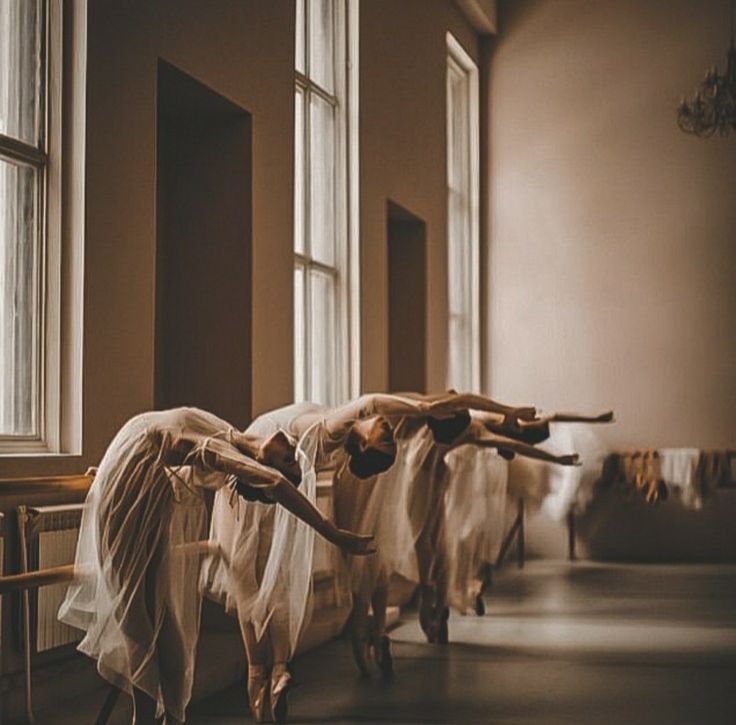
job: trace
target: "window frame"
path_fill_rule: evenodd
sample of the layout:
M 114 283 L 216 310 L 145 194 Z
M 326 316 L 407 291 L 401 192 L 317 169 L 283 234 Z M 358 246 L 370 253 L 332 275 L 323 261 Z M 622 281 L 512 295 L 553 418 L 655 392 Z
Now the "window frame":
M 448 290 L 448 350 L 446 382 L 448 388 L 458 387 L 481 390 L 481 345 L 480 292 L 480 146 L 479 71 L 476 63 L 453 35 L 449 31 L 446 35 L 447 56 L 446 69 L 447 196 L 448 200 L 447 234 Z M 451 245 L 455 243 L 452 232 L 452 195 L 455 190 L 450 186 L 453 161 L 450 134 L 453 126 L 450 87 L 452 71 L 462 73 L 467 85 L 467 125 L 468 153 L 467 166 L 464 170 L 468 188 L 467 211 L 464 223 L 466 233 L 467 255 L 470 272 L 469 309 L 463 311 L 469 320 L 467 336 L 463 345 L 468 356 L 469 381 L 453 379 L 450 363 L 450 352 L 452 343 L 449 301 L 451 297 L 451 257 L 453 250 Z
M 39 25 L 42 36 L 40 82 L 41 86 L 37 145 L 28 144 L 0 134 L 0 156 L 13 162 L 35 166 L 38 171 L 35 194 L 37 211 L 36 230 L 38 288 L 36 317 L 37 379 L 37 431 L 31 435 L 0 434 L 0 456 L 34 456 L 46 454 L 79 454 L 81 449 L 82 383 L 82 340 L 85 112 L 87 0 L 43 0 Z
M 332 50 L 333 90 L 329 91 L 311 77 L 309 68 L 310 42 L 308 3 L 302 0 L 304 29 L 303 44 L 304 68 L 299 70 L 295 59 L 295 106 L 301 92 L 303 128 L 300 142 L 295 132 L 295 169 L 301 155 L 302 171 L 302 197 L 298 199 L 296 182 L 294 191 L 295 218 L 293 258 L 295 307 L 301 304 L 304 327 L 299 331 L 294 314 L 294 400 L 310 399 L 314 387 L 315 371 L 311 368 L 309 343 L 312 338 L 313 323 L 310 310 L 311 288 L 314 275 L 323 274 L 330 278 L 334 286 L 333 310 L 335 319 L 334 372 L 330 403 L 337 404 L 357 394 L 359 387 L 359 282 L 358 153 L 358 0 L 333 0 L 333 46 Z M 310 160 L 311 156 L 310 98 L 313 94 L 331 106 L 334 116 L 334 160 L 333 164 L 335 225 L 334 234 L 333 263 L 329 264 L 315 257 L 310 250 L 311 216 Z M 302 300 L 296 298 L 296 271 L 303 270 Z M 302 207 L 301 230 L 297 228 L 296 204 Z M 296 251 L 296 241 L 298 233 L 302 234 L 303 251 Z M 300 347 L 303 353 L 300 360 L 295 353 Z M 297 337 L 301 331 L 301 344 L 297 346 Z M 300 377 L 304 390 L 299 390 Z M 299 13 L 299 1 L 295 12 Z

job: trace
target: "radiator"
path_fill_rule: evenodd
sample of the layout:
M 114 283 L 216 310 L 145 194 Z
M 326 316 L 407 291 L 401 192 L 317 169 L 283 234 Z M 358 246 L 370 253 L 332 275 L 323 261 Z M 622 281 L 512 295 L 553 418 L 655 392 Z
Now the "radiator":
M 28 533 L 31 568 L 43 569 L 56 566 L 74 563 L 76 548 L 83 507 L 82 503 L 69 505 L 46 506 L 29 509 L 30 522 Z M 41 652 L 57 647 L 79 641 L 82 637 L 80 631 L 58 621 L 57 614 L 67 590 L 68 583 L 60 583 L 42 587 L 32 593 L 35 600 L 35 605 L 31 620 L 35 630 L 36 651 Z

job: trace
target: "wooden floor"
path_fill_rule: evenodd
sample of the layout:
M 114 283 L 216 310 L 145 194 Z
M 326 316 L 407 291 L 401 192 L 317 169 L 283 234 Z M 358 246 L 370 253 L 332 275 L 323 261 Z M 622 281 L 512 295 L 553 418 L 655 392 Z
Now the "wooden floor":
M 414 618 L 409 618 L 393 632 L 396 677 L 386 684 L 377 677 L 366 681 L 355 676 L 347 641 L 335 641 L 300 658 L 295 667 L 300 686 L 292 694 L 290 723 L 481 723 L 513 724 L 544 723 L 634 725 L 736 723 L 736 566 L 683 566 L 540 563 L 530 563 L 524 571 L 509 569 L 499 574 L 487 599 L 487 614 L 483 617 L 453 615 L 450 622 L 450 646 L 426 645 Z M 250 722 L 242 685 L 190 708 L 188 723 L 192 725 L 232 725 Z
M 291 723 L 606 723 L 626 725 L 736 723 L 736 566 L 663 566 L 532 563 L 523 571 L 501 572 L 487 601 L 487 616 L 452 617 L 450 624 L 451 645 L 444 647 L 424 643 L 415 620 L 408 621 L 393 632 L 397 676 L 389 685 L 378 680 L 362 681 L 354 675 L 347 642 L 336 641 L 304 657 L 296 664 L 300 685 L 291 698 Z M 231 725 L 248 720 L 242 688 L 237 688 L 191 711 L 191 725 Z

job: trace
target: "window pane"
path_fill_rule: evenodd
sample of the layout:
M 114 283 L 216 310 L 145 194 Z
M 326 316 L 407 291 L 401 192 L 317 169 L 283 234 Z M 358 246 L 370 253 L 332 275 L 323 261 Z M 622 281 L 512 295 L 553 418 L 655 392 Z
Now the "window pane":
M 305 17 L 304 6 L 305 0 L 296 0 L 295 48 L 295 64 L 296 70 L 302 73 L 306 73 L 305 62 L 305 35 L 306 31 L 305 24 Z
M 303 266 L 296 266 L 294 274 L 294 398 L 296 403 L 306 400 L 306 360 L 305 339 L 306 335 L 305 300 L 305 274 Z
M 309 337 L 309 362 L 311 374 L 310 398 L 312 402 L 328 405 L 336 405 L 337 373 L 335 355 L 339 333 L 336 329 L 334 280 L 331 276 L 314 270 L 310 270 L 310 319 L 311 325 Z
M 305 156 L 306 152 L 304 118 L 304 104 L 305 96 L 301 89 L 297 87 L 295 97 L 295 175 L 294 184 L 294 249 L 300 253 L 305 253 L 304 209 L 306 201 L 305 197 L 304 178 Z
M 38 29 L 40 25 L 40 0 L 3 0 L 0 4 L 0 132 L 35 146 L 39 143 L 38 132 L 40 112 L 39 103 L 40 53 Z
M 309 78 L 331 94 L 334 88 L 334 0 L 309 0 Z
M 36 192 L 37 172 L 31 167 L 15 165 L 0 159 L 0 435 L 34 435 L 38 433 L 37 403 L 38 399 L 39 363 L 38 349 L 40 308 L 38 303 L 40 262 L 38 246 Z
M 312 257 L 326 264 L 334 264 L 335 212 L 335 129 L 334 110 L 331 105 L 313 93 L 310 97 L 310 224 L 310 253 Z
M 473 256 L 476 243 L 473 230 L 473 207 L 471 181 L 471 149 L 470 125 L 471 121 L 470 93 L 471 74 L 450 57 L 448 61 L 447 88 L 447 158 L 448 198 L 448 306 L 449 336 L 447 385 L 462 389 L 471 389 L 475 385 L 474 370 L 477 354 L 477 348 L 473 326 L 477 309 L 476 286 L 473 274 Z

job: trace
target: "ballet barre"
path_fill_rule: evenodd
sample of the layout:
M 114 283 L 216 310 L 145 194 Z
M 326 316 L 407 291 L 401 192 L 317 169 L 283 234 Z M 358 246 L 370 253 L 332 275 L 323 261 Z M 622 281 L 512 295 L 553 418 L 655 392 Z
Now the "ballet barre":
M 25 677 L 26 717 L 31 724 L 35 721 L 32 705 L 31 638 L 30 625 L 30 609 L 29 592 L 44 586 L 67 583 L 86 575 L 86 567 L 80 567 L 73 564 L 63 565 L 31 571 L 27 570 L 28 565 L 27 548 L 25 541 L 25 527 L 28 516 L 27 507 L 19 506 L 17 510 L 21 534 L 21 567 L 26 570 L 18 574 L 0 576 L 0 596 L 16 592 L 22 594 L 23 600 Z M 219 546 L 210 539 L 185 543 L 175 547 L 175 552 L 187 555 L 214 555 L 222 557 L 226 564 L 230 564 Z M 119 698 L 120 690 L 111 684 L 108 693 L 95 721 L 95 725 L 106 725 Z
M 495 568 L 499 568 L 502 564 L 512 544 L 516 541 L 517 564 L 518 568 L 523 568 L 525 563 L 524 511 L 525 512 L 524 499 L 520 496 L 517 500 L 517 513 L 513 523 L 503 540 L 495 564 Z

